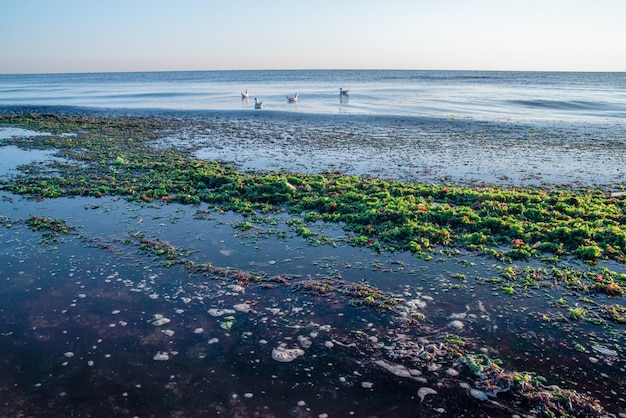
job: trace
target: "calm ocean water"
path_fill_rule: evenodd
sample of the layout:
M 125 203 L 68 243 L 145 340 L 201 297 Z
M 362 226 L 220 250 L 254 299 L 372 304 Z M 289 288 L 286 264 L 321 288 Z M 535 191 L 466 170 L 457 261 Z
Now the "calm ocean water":
M 343 70 L 321 70 L 263 71 L 245 71 L 150 72 L 16 75 L 0 75 L 0 105 L 38 105 L 90 107 L 112 109 L 161 109 L 254 112 L 254 97 L 264 102 L 264 111 L 280 111 L 322 115 L 348 114 L 411 117 L 466 117 L 482 120 L 501 120 L 615 122 L 626 120 L 626 73 L 496 72 L 463 71 Z M 296 105 L 288 103 L 285 96 L 297 93 L 300 98 Z M 340 100 L 339 87 L 350 90 L 349 99 Z M 242 101 L 240 92 L 250 91 L 250 101 Z

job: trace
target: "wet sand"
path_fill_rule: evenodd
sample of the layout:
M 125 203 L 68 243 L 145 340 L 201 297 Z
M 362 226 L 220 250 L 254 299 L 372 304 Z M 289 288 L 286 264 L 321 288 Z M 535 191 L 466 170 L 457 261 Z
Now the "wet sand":
M 340 117 L 297 117 L 287 114 L 266 112 L 245 117 L 219 117 L 212 120 L 214 125 L 208 128 L 199 125 L 164 140 L 164 146 L 197 148 L 195 155 L 202 159 L 230 162 L 243 170 L 260 170 L 310 173 L 332 171 L 353 175 L 387 178 L 410 182 L 449 182 L 467 184 L 484 182 L 502 185 L 529 186 L 543 184 L 564 184 L 576 187 L 594 185 L 613 187 L 624 182 L 626 171 L 623 157 L 626 153 L 626 129 L 617 125 L 602 125 L 559 123 L 540 123 L 530 124 L 476 121 L 469 119 L 406 119 L 352 116 Z

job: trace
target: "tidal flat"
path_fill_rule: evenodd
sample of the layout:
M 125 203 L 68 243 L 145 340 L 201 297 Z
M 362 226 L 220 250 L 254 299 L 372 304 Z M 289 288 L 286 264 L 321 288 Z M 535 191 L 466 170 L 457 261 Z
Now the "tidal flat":
M 455 417 L 625 416 L 626 302 L 624 164 L 626 142 L 620 131 L 588 127 L 511 125 L 463 120 L 367 120 L 352 117 L 323 119 L 268 115 L 122 114 L 10 111 L 0 114 L 0 284 L 1 416 L 240 416 L 277 417 L 394 416 Z

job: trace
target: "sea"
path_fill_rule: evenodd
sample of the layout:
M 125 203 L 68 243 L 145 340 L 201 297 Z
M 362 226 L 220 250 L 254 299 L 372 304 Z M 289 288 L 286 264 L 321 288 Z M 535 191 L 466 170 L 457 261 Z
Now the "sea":
M 131 109 L 214 111 L 234 113 L 259 111 L 254 108 L 255 98 L 262 102 L 264 112 L 283 112 L 292 114 L 390 116 L 406 118 L 466 118 L 491 121 L 553 121 L 595 123 L 623 123 L 626 119 L 626 72 L 553 72 L 364 70 L 247 70 L 242 71 L 113 72 L 109 73 L 37 74 L 0 74 L 0 106 L 63 106 L 114 110 Z M 288 103 L 287 96 L 299 95 L 297 103 Z M 348 96 L 340 96 L 340 88 L 350 91 Z M 249 92 L 249 100 L 243 99 L 241 92 Z

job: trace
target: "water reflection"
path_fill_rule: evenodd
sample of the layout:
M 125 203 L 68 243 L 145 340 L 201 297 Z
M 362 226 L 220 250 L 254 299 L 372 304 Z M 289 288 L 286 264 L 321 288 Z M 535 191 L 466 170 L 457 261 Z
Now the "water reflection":
M 483 284 L 477 279 L 497 276 L 497 266 L 483 257 L 438 255 L 431 263 L 403 253 L 373 254 L 368 250 L 341 245 L 343 232 L 318 222 L 309 229 L 335 238 L 338 246 L 310 246 L 293 233 L 273 234 L 270 230 L 289 230 L 282 216 L 254 223 L 259 227 L 242 231 L 236 227 L 244 218 L 173 204 L 136 205 L 117 199 L 76 198 L 35 202 L 18 199 L 0 199 L 0 213 L 11 215 L 0 226 L 0 309 L 2 363 L 8 403 L 14 411 L 36 414 L 37 405 L 46 405 L 50 414 L 64 415 L 77 408 L 99 416 L 122 410 L 131 416 L 198 413 L 273 416 L 367 416 L 389 411 L 389 416 L 435 413 L 451 416 L 484 414 L 484 407 L 465 386 L 476 384 L 465 368 L 440 347 L 451 336 L 458 335 L 478 351 L 501 359 L 505 366 L 544 373 L 547 367 L 560 382 L 575 381 L 578 389 L 602 396 L 605 384 L 621 388 L 616 362 L 594 352 L 597 364 L 578 367 L 588 356 L 561 345 L 575 336 L 585 344 L 588 324 L 569 331 L 537 320 L 533 313 L 547 310 L 547 289 L 529 293 L 524 299 L 493 297 L 498 288 Z M 194 274 L 182 264 L 166 268 L 162 260 L 142 250 L 133 235 L 139 234 L 186 250 L 189 263 L 210 263 L 215 270 Z M 344 288 L 367 283 L 405 302 L 385 312 L 338 293 L 340 282 Z M 20 220 L 31 214 L 69 220 L 79 233 L 43 242 L 41 233 L 30 231 Z M 271 352 L 280 348 L 304 352 L 290 362 L 277 362 Z M 489 406 L 490 416 L 511 416 L 510 411 Z M 263 281 L 254 281 L 255 273 L 271 278 Z M 490 399 L 505 403 L 506 393 Z M 424 314 L 425 321 L 414 321 L 416 313 Z M 597 380 L 586 377 L 591 369 L 598 376 Z

